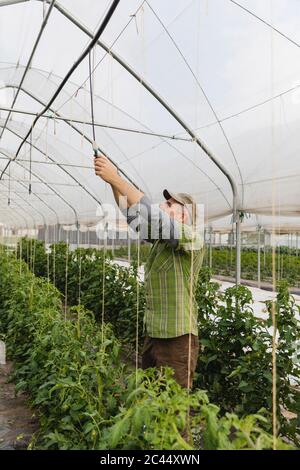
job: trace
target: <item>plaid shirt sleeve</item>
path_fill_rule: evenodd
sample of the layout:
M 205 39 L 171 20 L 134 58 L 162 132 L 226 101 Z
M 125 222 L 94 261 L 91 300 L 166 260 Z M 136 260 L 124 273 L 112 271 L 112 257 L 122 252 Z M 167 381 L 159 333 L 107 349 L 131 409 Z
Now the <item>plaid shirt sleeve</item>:
M 163 211 L 159 208 L 158 204 L 152 205 L 151 202 L 147 196 L 143 196 L 139 202 L 126 210 L 121 209 L 122 214 L 127 217 L 127 223 L 136 232 L 140 231 L 141 237 L 142 239 L 153 243 L 158 240 L 163 240 L 170 245 L 173 249 L 177 248 L 179 241 L 179 226 Z

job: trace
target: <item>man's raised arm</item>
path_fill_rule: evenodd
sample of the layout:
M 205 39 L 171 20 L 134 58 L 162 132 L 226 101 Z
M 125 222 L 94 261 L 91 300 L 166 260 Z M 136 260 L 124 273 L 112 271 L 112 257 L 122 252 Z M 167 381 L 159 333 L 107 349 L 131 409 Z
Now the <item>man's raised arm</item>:
M 101 177 L 105 181 L 111 185 L 115 199 L 117 204 L 121 209 L 125 209 L 124 204 L 122 206 L 122 200 L 127 202 L 127 208 L 132 206 L 138 203 L 144 195 L 144 193 L 137 189 L 132 184 L 128 182 L 119 175 L 116 167 L 110 161 L 107 157 L 101 156 L 94 159 L 95 172 L 97 176 Z

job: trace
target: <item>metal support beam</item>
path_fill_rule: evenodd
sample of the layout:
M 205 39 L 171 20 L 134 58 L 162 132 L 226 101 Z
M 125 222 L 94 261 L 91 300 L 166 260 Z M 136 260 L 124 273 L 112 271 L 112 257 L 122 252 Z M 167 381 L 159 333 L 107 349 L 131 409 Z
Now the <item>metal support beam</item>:
M 258 262 L 257 266 L 258 276 L 258 281 L 257 279 L 258 284 L 258 288 L 261 288 L 261 228 L 262 227 L 258 226 L 257 231 L 257 248 Z
M 22 76 L 17 90 L 14 96 L 11 108 L 13 108 L 15 104 L 19 94 L 20 90 L 25 79 L 28 71 L 32 63 L 33 58 L 41 39 L 44 30 L 46 26 L 54 6 L 56 0 L 51 0 L 51 2 L 46 14 L 44 18 L 37 37 L 30 55 L 25 68 Z M 3 127 L 0 133 L 0 141 L 6 128 L 8 122 L 10 118 L 12 111 L 12 110 L 8 112 L 8 116 L 7 116 Z
M 238 193 L 237 186 L 233 178 L 223 165 L 212 153 L 202 141 L 198 137 L 190 127 L 154 89 L 119 56 L 101 41 L 99 39 L 95 42 L 108 53 L 133 77 L 154 97 L 185 130 L 202 150 L 212 161 L 227 179 L 231 187 L 233 195 L 233 202 L 232 211 L 236 228 L 236 284 L 240 283 L 241 272 L 240 253 L 240 223 L 239 210 L 242 209 L 238 207 Z M 94 33 L 84 26 L 80 21 L 76 19 L 59 4 L 57 2 L 54 7 L 59 11 L 89 37 L 94 38 Z M 51 0 L 45 0 L 49 3 Z
M 45 181 L 43 181 L 41 177 L 33 172 L 32 171 L 32 175 L 37 178 L 43 183 L 57 196 L 72 210 L 75 216 L 76 222 L 78 221 L 77 211 L 76 210 L 64 197 Z M 17 161 L 14 162 L 19 165 L 24 169 L 27 171 L 29 171 L 26 167 L 22 165 Z M 6 155 L 9 157 L 9 154 Z
M 50 100 L 44 108 L 35 118 L 29 130 L 24 137 L 21 142 L 17 150 L 13 160 L 17 159 L 18 156 L 23 146 L 32 133 L 35 126 L 41 116 L 48 111 L 51 106 L 55 101 L 61 91 L 74 72 L 93 48 L 96 44 L 111 18 L 114 12 L 120 1 L 121 0 L 113 0 L 110 7 L 95 34 L 93 34 L 91 40 L 84 50 L 75 62 L 67 72 L 59 86 L 58 86 Z M 9 161 L 0 174 L 0 181 L 10 164 Z M 54 4 L 54 0 L 51 1 L 51 8 Z
M 237 211 L 236 216 L 236 220 L 235 224 L 236 228 L 236 285 L 240 284 L 241 280 L 241 222 L 240 215 L 239 211 Z
M 193 139 L 189 138 L 180 137 L 173 135 L 163 134 L 147 131 L 137 129 L 114 126 L 102 123 L 87 121 L 65 117 L 61 115 L 57 115 L 56 116 L 54 112 L 52 115 L 44 115 L 40 116 L 41 118 L 58 121 L 62 121 L 66 123 L 72 123 L 85 125 L 92 126 L 119 131 L 121 131 L 154 137 L 157 137 L 166 139 L 183 141 L 188 142 L 193 142 Z M 0 111 L 11 112 L 18 114 L 27 115 L 36 117 L 40 113 L 36 113 L 2 106 L 0 106 Z
M 108 53 L 114 59 L 154 97 L 185 130 L 192 138 L 195 142 L 220 170 L 228 180 L 232 190 L 233 196 L 233 202 L 232 211 L 236 228 L 236 283 L 239 284 L 241 275 L 240 272 L 241 267 L 240 262 L 240 246 L 238 245 L 240 238 L 240 229 L 238 193 L 237 186 L 233 178 L 223 165 L 213 154 L 208 148 L 204 142 L 203 143 L 190 127 L 164 99 L 155 91 L 153 87 L 149 84 L 136 72 L 117 54 L 99 39 L 95 42 L 98 45 Z M 90 38 L 94 38 L 94 34 L 78 20 L 71 15 L 63 6 L 56 2 L 55 8 Z M 45 0 L 49 3 L 51 0 Z

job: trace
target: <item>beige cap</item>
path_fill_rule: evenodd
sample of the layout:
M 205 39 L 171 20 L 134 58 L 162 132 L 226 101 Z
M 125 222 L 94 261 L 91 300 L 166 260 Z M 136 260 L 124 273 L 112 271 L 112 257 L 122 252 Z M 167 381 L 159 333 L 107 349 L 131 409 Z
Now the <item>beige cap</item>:
M 196 220 L 197 214 L 196 210 L 197 208 L 196 202 L 192 196 L 186 193 L 172 193 L 166 189 L 162 192 L 166 200 L 172 198 L 178 202 L 186 207 L 189 213 L 191 222 L 194 224 L 192 225 L 196 224 Z

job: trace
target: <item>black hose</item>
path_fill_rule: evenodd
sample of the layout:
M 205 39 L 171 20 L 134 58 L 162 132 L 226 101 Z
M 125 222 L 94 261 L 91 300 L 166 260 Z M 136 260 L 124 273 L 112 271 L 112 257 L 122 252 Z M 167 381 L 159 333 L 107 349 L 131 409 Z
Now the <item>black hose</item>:
M 24 138 L 19 146 L 17 151 L 15 157 L 9 161 L 2 171 L 0 177 L 0 181 L 12 161 L 14 161 L 17 157 L 24 144 L 30 135 L 34 127 L 39 119 L 51 106 L 59 94 L 62 89 L 76 69 L 93 48 L 96 43 L 106 27 L 120 1 L 121 0 L 113 0 L 113 1 L 106 15 L 97 32 L 91 41 L 83 52 L 77 60 L 70 69 L 66 75 L 57 89 L 53 96 L 43 110 L 38 114 L 34 120 L 30 129 Z

